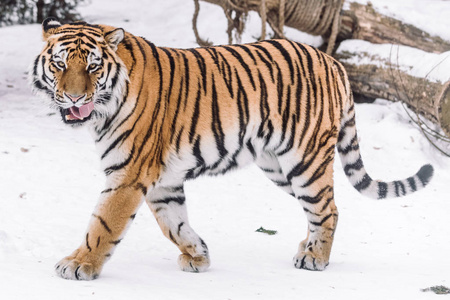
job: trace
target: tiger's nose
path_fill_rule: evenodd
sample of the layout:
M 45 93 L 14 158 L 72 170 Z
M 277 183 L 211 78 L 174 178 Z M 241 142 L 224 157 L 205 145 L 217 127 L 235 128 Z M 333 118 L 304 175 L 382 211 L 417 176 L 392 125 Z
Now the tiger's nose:
M 74 95 L 66 93 L 63 94 L 68 97 L 73 103 L 75 103 L 85 96 L 87 94 L 81 95 Z

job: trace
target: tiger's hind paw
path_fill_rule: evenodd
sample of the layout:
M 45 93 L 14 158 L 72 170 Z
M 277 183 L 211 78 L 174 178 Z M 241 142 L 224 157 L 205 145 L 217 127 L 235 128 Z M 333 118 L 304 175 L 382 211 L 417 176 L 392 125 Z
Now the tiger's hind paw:
M 191 255 L 187 254 L 181 254 L 178 258 L 178 264 L 182 271 L 189 272 L 195 272 L 193 273 L 203 272 L 207 270 L 210 264 L 210 260 L 208 256 L 198 256 L 192 257 Z
M 294 264 L 294 266 L 299 269 L 305 269 L 315 271 L 321 271 L 325 269 L 328 264 L 328 260 L 326 260 L 320 257 L 316 257 L 312 252 L 308 251 L 304 252 L 303 251 L 299 253 L 293 258 Z

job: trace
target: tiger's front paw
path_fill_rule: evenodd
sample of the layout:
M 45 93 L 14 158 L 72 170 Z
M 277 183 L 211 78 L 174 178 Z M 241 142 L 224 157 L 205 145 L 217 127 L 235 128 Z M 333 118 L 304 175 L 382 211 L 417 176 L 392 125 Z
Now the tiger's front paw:
M 313 253 L 309 251 L 303 252 L 305 251 L 302 251 L 296 255 L 293 259 L 294 263 L 294 266 L 299 269 L 304 269 L 316 271 L 321 271 L 325 269 L 328 264 L 328 260 L 316 255 Z
M 55 265 L 55 270 L 57 274 L 61 277 L 65 279 L 78 280 L 92 280 L 97 278 L 100 274 L 103 263 L 86 255 L 84 256 L 78 253 L 64 258 Z

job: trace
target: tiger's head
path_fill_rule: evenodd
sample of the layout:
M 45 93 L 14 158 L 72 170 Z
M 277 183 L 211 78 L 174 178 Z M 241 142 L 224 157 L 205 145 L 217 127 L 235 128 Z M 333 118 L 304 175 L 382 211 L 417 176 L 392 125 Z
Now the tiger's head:
M 63 25 L 53 18 L 48 18 L 43 23 L 43 38 L 46 44 L 43 50 L 35 59 L 30 74 L 32 85 L 35 92 L 43 96 L 50 106 L 60 111 L 64 124 L 79 125 L 89 120 L 104 117 L 116 110 L 122 98 L 124 87 L 128 79 L 126 68 L 116 52 L 120 43 L 124 38 L 125 34 L 123 29 L 106 26 L 88 24 L 84 22 L 79 22 Z

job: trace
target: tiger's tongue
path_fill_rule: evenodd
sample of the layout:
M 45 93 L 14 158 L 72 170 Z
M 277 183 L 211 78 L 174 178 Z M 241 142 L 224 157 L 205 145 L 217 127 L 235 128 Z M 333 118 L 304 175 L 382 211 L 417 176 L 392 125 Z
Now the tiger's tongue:
M 70 111 L 71 115 L 80 120 L 85 118 L 89 116 L 93 110 L 94 108 L 94 104 L 92 101 L 78 108 L 74 106 L 70 108 Z

